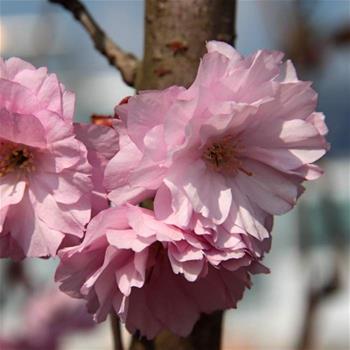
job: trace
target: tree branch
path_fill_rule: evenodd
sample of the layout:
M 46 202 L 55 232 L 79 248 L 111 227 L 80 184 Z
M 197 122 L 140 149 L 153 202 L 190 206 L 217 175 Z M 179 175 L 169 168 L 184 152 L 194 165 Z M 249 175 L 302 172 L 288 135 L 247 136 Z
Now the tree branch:
M 76 20 L 80 22 L 90 36 L 97 50 L 108 59 L 109 63 L 119 70 L 125 83 L 130 86 L 134 86 L 137 68 L 139 63 L 137 58 L 133 54 L 125 52 L 110 39 L 93 18 L 85 6 L 78 0 L 48 0 L 49 2 L 59 4 L 72 13 Z
M 123 348 L 121 332 L 120 325 L 120 321 L 114 310 L 110 313 L 111 326 L 113 338 L 113 349 L 116 350 L 122 350 L 125 348 Z

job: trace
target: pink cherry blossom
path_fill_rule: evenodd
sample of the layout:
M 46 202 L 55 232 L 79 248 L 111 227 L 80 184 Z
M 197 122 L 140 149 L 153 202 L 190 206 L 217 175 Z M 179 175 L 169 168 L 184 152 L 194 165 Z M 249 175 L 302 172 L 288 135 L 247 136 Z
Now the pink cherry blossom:
M 105 183 L 110 192 L 109 197 L 117 206 L 127 202 L 137 203 L 147 198 L 153 198 L 156 217 L 170 223 L 186 228 L 194 217 L 204 225 L 213 228 L 223 226 L 228 232 L 235 233 L 244 231 L 261 240 L 267 238 L 272 225 L 272 215 L 282 214 L 292 209 L 303 190 L 302 181 L 318 178 L 322 173 L 319 167 L 312 163 L 324 155 L 328 147 L 324 136 L 327 132 L 323 114 L 315 112 L 317 97 L 309 82 L 299 81 L 291 61 L 282 62 L 283 54 L 279 52 L 261 51 L 245 58 L 228 44 L 212 41 L 207 44 L 208 53 L 202 59 L 195 82 L 189 89 L 174 87 L 161 91 L 148 91 L 130 98 L 127 104 L 116 107 L 116 112 L 120 117 L 120 152 L 111 160 L 106 169 Z
M 55 288 L 47 288 L 33 293 L 26 302 L 23 310 L 21 319 L 22 323 L 16 333 L 11 336 L 0 336 L 0 348 L 4 350 L 52 350 L 59 349 L 61 344 L 62 338 L 76 331 L 88 330 L 93 328 L 95 324 L 91 316 L 86 310 L 84 303 L 80 300 L 76 300 L 69 297 Z
M 153 211 L 130 205 L 103 210 L 89 223 L 85 237 L 81 245 L 61 250 L 59 254 L 61 261 L 56 273 L 56 279 L 60 285 L 60 289 L 73 297 L 87 299 L 89 311 L 93 313 L 96 321 L 103 321 L 113 309 L 120 317 L 130 332 L 140 331 L 142 335 L 152 338 L 163 329 L 168 329 L 179 335 L 188 335 L 201 313 L 208 313 L 218 310 L 234 307 L 242 296 L 245 288 L 250 286 L 250 273 L 268 272 L 259 262 L 264 252 L 269 249 L 269 243 L 254 246 L 253 237 L 250 243 L 246 235 L 237 235 L 228 242 L 226 248 L 217 248 L 211 240 L 212 236 L 205 233 L 200 237 L 189 230 L 185 231 L 155 219 Z
M 82 237 L 85 225 L 90 218 L 91 167 L 87 160 L 87 152 L 85 146 L 75 138 L 72 120 L 74 105 L 74 95 L 66 90 L 53 74 L 47 75 L 46 68 L 35 69 L 32 65 L 16 58 L 5 61 L 0 60 L 0 146 L 0 256 L 12 258 L 54 256 L 65 236 Z

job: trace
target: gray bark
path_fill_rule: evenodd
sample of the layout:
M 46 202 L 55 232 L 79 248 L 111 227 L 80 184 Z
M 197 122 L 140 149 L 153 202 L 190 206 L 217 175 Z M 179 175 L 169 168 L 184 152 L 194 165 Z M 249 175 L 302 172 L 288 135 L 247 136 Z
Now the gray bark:
M 221 40 L 233 44 L 236 36 L 235 31 L 235 19 L 236 5 L 235 0 L 146 0 L 145 27 L 145 38 L 144 43 L 145 49 L 143 62 L 138 73 L 136 84 L 137 90 L 150 89 L 161 89 L 173 85 L 189 86 L 193 81 L 199 64 L 200 58 L 205 52 L 205 43 L 209 40 Z

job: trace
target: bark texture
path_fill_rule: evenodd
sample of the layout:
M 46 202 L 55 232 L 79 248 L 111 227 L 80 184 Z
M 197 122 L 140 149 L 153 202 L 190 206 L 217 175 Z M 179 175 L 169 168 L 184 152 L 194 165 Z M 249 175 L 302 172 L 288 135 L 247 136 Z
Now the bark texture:
M 144 58 L 137 75 L 136 86 L 137 90 L 150 89 L 161 89 L 175 84 L 187 87 L 193 82 L 200 58 L 205 51 L 205 42 L 209 40 L 221 40 L 233 44 L 236 36 L 235 31 L 236 0 L 146 0 Z
M 189 86 L 194 80 L 200 59 L 205 52 L 205 42 L 211 40 L 221 40 L 233 45 L 236 37 L 235 26 L 236 0 L 146 0 L 144 58 L 137 74 L 136 85 L 137 90 L 154 89 L 162 89 L 172 85 Z M 223 313 L 219 311 L 210 315 L 203 315 L 195 326 L 190 336 L 186 338 L 178 337 L 168 332 L 161 333 L 153 342 L 134 336 L 129 350 L 219 350 L 221 346 L 222 317 Z

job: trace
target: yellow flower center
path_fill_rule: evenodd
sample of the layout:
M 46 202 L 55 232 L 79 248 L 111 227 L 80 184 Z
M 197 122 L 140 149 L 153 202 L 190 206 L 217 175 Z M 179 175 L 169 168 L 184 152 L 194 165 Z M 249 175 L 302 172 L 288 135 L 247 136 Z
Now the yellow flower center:
M 33 159 L 33 153 L 31 149 L 27 146 L 20 144 L 10 142 L 0 141 L 0 177 L 4 176 L 15 171 L 22 171 L 27 173 L 31 172 L 35 170 Z

